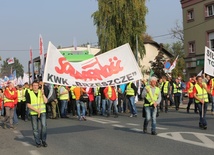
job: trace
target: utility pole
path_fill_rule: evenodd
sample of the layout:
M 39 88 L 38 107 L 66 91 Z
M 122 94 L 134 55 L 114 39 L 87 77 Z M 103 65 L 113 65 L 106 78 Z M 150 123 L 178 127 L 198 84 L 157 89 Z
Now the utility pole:
M 138 36 L 136 34 L 136 60 L 138 64 Z

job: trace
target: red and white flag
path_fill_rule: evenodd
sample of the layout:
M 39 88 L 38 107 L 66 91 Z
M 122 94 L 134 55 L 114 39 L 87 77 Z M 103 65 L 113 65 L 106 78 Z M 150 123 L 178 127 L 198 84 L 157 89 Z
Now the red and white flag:
M 177 60 L 179 56 L 180 55 L 178 55 L 172 64 L 169 69 L 169 73 L 170 72 L 176 67 Z
M 30 46 L 30 61 L 31 65 L 33 61 L 32 58 L 32 48 Z
M 39 40 L 39 48 L 40 62 L 40 74 L 43 74 L 44 66 L 44 51 L 43 40 L 41 35 L 40 33 Z
M 32 81 L 34 81 L 34 66 L 33 60 L 32 56 L 33 58 L 32 53 L 32 48 L 30 46 L 30 55 L 31 69 L 32 77 Z
M 9 64 L 13 64 L 14 62 L 14 58 L 12 57 L 8 59 L 7 60 L 8 65 Z

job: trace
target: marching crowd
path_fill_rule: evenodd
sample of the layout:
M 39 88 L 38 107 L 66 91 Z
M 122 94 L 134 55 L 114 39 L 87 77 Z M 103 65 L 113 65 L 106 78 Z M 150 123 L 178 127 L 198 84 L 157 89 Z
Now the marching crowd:
M 186 106 L 187 113 L 189 113 L 191 104 L 194 104 L 194 112 L 199 114 L 200 117 L 199 122 L 199 127 L 202 129 L 207 129 L 206 115 L 208 104 L 212 103 L 211 111 L 214 115 L 214 77 L 212 80 L 207 74 L 206 78 L 203 74 L 203 76 L 192 76 L 187 83 L 182 82 L 182 78 L 178 77 L 174 79 L 164 76 L 160 80 L 153 76 L 147 80 L 142 80 L 116 86 L 99 87 L 91 88 L 86 88 L 75 86 L 67 87 L 69 86 L 53 85 L 35 81 L 31 84 L 26 83 L 22 86 L 20 85 L 15 87 L 13 83 L 9 81 L 7 87 L 0 89 L 0 115 L 5 117 L 2 118 L 2 128 L 13 128 L 18 124 L 18 120 L 21 119 L 25 121 L 31 120 L 34 138 L 37 146 L 38 147 L 42 146 L 47 147 L 46 139 L 47 135 L 47 127 L 46 118 L 56 119 L 59 118 L 70 118 L 67 116 L 72 115 L 80 121 L 87 121 L 86 115 L 87 116 L 101 115 L 105 117 L 110 117 L 112 114 L 116 119 L 119 115 L 119 113 L 130 113 L 129 117 L 137 117 L 136 100 L 140 99 L 144 101 L 143 111 L 145 119 L 144 118 L 143 132 L 146 134 L 148 123 L 151 119 L 151 134 L 156 136 L 156 119 L 158 111 L 167 113 L 169 109 L 168 106 L 174 105 L 177 112 L 179 109 L 180 103 L 182 103 L 183 91 L 186 88 L 189 100 L 187 107 Z M 38 127 L 38 119 L 41 123 L 41 135 L 39 134 Z

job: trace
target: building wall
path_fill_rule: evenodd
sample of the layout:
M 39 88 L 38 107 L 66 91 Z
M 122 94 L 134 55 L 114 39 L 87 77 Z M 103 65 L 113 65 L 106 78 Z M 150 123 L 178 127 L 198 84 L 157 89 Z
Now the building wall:
M 186 0 L 181 1 L 181 2 L 183 10 L 183 21 L 184 37 L 184 41 L 185 59 L 186 63 L 187 77 L 189 77 L 193 74 L 197 74 L 203 69 L 204 53 L 205 46 L 209 46 L 208 39 L 208 32 L 214 30 L 214 16 L 210 17 L 206 17 L 206 5 L 212 3 L 214 3 L 214 0 L 205 0 L 207 1 L 201 0 L 190 0 L 192 1 Z M 189 53 L 189 43 L 193 41 L 195 44 L 195 53 Z M 193 10 L 193 18 L 192 20 L 188 20 L 188 12 L 190 11 Z

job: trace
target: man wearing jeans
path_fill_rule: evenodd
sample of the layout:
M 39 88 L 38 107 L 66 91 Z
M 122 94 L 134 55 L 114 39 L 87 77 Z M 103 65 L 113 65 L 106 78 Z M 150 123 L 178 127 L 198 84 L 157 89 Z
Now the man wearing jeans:
M 99 93 L 100 91 L 101 96 L 102 110 L 102 115 L 106 117 L 107 116 L 106 109 L 107 105 L 108 107 L 108 101 L 105 97 L 104 91 L 105 87 L 101 87 Z
M 135 97 L 137 93 L 137 88 L 134 83 L 131 82 L 127 84 L 126 89 L 126 95 L 129 101 L 130 106 L 130 110 L 131 114 L 130 117 L 137 117 L 137 112 L 135 102 Z
M 69 95 L 68 91 L 65 86 L 59 86 L 58 90 L 59 88 L 59 98 L 61 105 L 60 109 L 61 113 L 61 118 L 68 118 L 67 113 L 67 109 L 69 97 Z
M 207 107 L 209 102 L 208 95 L 209 89 L 208 91 L 206 83 L 204 83 L 202 82 L 202 78 L 201 76 L 197 76 L 196 81 L 197 79 L 197 82 L 194 87 L 193 89 L 193 93 L 194 95 L 195 101 L 197 105 L 199 112 L 200 119 L 199 120 L 199 127 L 202 129 L 206 130 L 207 128 L 206 115 Z
M 96 106 L 97 114 L 101 114 L 100 110 L 101 112 L 100 106 L 101 108 L 101 98 L 100 87 L 96 87 L 95 90 L 94 94 L 95 96 L 95 100 Z
M 157 78 L 155 77 L 151 77 L 150 84 L 151 85 L 146 86 L 142 93 L 142 97 L 145 98 L 144 106 L 146 114 L 145 120 L 144 121 L 143 132 L 146 133 L 147 133 L 147 129 L 148 123 L 152 118 L 151 129 L 151 133 L 152 135 L 156 135 L 156 120 L 157 110 L 157 106 L 161 101 L 161 93 L 159 88 L 157 87 L 156 86 Z
M 31 121 L 33 132 L 34 137 L 36 144 L 37 147 L 42 147 L 40 146 L 47 147 L 46 139 L 47 137 L 47 132 L 46 113 L 46 107 L 47 99 L 45 95 L 44 94 L 44 90 L 39 90 L 39 83 L 36 81 L 35 80 L 32 84 L 32 90 L 27 92 L 26 97 L 27 108 L 28 107 L 30 109 Z M 39 133 L 39 127 L 38 122 L 42 123 L 41 124 L 41 130 Z
M 115 116 L 113 117 L 117 118 L 118 117 L 118 113 L 117 102 L 118 102 L 117 95 L 117 88 L 116 90 L 115 86 L 109 86 L 105 88 L 104 91 L 105 96 L 108 101 L 108 111 L 107 116 L 110 116 L 111 112 L 112 103 L 114 107 L 114 112 Z
M 81 121 L 83 120 L 86 121 L 85 112 L 86 111 L 85 104 L 84 102 L 80 100 L 80 96 L 84 93 L 86 93 L 86 92 L 83 88 L 76 86 L 78 87 L 75 87 L 73 91 L 76 98 L 76 102 L 77 110 L 78 120 Z M 82 109 L 82 114 L 80 108 L 80 106 Z

